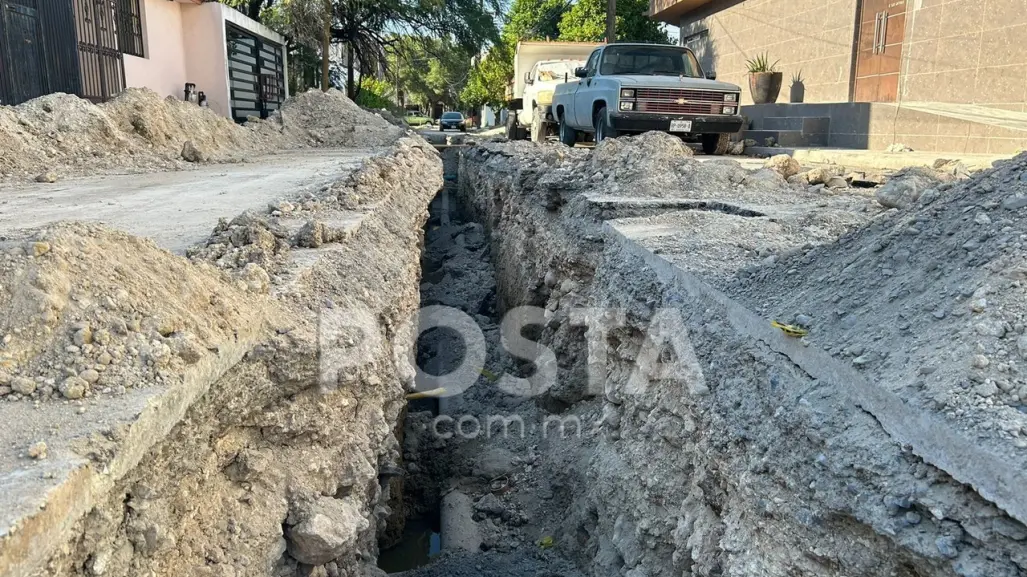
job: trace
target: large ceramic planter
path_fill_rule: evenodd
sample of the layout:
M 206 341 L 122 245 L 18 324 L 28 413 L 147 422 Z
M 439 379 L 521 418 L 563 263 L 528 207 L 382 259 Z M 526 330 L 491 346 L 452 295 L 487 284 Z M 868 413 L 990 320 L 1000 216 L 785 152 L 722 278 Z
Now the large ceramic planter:
M 750 93 L 754 104 L 766 104 L 776 102 L 782 86 L 783 77 L 783 73 L 778 72 L 749 73 L 749 83 Z

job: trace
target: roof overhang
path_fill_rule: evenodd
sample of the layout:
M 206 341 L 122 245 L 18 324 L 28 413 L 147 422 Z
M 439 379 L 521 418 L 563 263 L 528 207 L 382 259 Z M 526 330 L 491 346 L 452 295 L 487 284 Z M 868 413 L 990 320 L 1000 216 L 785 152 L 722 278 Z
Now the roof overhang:
M 676 26 L 680 25 L 681 18 L 687 13 L 710 4 L 715 0 L 650 0 L 648 14 L 650 18 Z

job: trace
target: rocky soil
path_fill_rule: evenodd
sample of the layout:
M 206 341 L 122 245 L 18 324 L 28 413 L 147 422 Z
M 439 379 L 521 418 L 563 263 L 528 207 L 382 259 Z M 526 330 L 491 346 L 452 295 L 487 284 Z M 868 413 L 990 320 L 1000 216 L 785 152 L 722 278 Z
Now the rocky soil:
M 965 181 L 957 168 L 898 174 L 895 183 L 912 177 L 909 208 L 889 211 L 878 190 L 853 188 L 845 174 L 808 174 L 780 159 L 753 173 L 726 159 L 701 164 L 663 134 L 607 141 L 591 152 L 545 144 L 505 143 L 482 145 L 463 154 L 459 195 L 462 209 L 483 224 L 495 270 L 498 313 L 527 304 L 545 309 L 543 321 L 531 334 L 556 354 L 556 384 L 528 400 L 467 391 L 454 410 L 480 413 L 581 419 L 585 433 L 570 439 L 489 440 L 478 452 L 482 459 L 506 463 L 500 483 L 456 488 L 472 496 L 479 535 L 499 535 L 528 576 L 538 556 L 572 559 L 586 575 L 1019 575 L 1027 569 L 1027 527 L 1004 511 L 1012 492 L 990 500 L 964 479 L 963 464 L 922 458 L 919 447 L 897 442 L 888 428 L 834 379 L 816 379 L 797 362 L 804 345 L 848 361 L 913 415 L 951 420 L 951 427 L 984 444 L 964 462 L 1018 454 L 1021 431 L 1017 379 L 1019 234 L 1015 225 L 1024 156 Z M 421 575 L 489 566 L 488 557 L 463 554 L 445 558 Z M 773 319 L 810 328 L 802 342 L 763 332 Z M 528 377 L 546 374 L 546 357 L 497 368 Z M 449 475 L 474 478 L 475 467 L 457 459 L 446 470 Z M 460 306 L 469 304 L 462 289 L 442 292 Z M 654 373 L 656 361 L 673 363 L 671 373 Z M 585 330 L 578 316 L 607 322 Z
M 422 227 L 428 202 L 443 184 L 438 154 L 421 139 L 402 139 L 348 178 L 294 204 L 282 202 L 223 224 L 189 259 L 172 256 L 148 242 L 97 226 L 62 224 L 4 241 L 1 302 L 4 340 L 4 419 L 23 424 L 4 438 L 23 438 L 0 455 L 7 479 L 35 479 L 49 487 L 103 471 L 103 479 L 80 496 L 92 506 L 79 517 L 70 516 L 30 545 L 20 537 L 53 514 L 78 509 L 59 499 L 0 534 L 0 565 L 17 572 L 36 559 L 33 575 L 375 575 L 378 540 L 393 519 L 389 478 L 378 476 L 401 460 L 396 428 L 414 377 L 406 361 L 412 356 Z M 202 379 L 212 378 L 226 353 L 242 347 L 243 355 L 194 402 L 166 436 L 153 428 L 162 414 L 151 407 L 124 410 L 143 398 L 175 411 Z M 378 337 L 354 365 L 354 340 L 344 325 L 356 309 L 371 318 Z M 94 423 L 92 434 L 65 443 L 66 432 L 87 429 Z M 82 463 L 67 480 L 62 472 L 67 463 Z M 325 328 L 326 319 L 336 319 L 340 333 Z M 81 408 L 76 414 L 63 411 L 65 402 Z M 16 493 L 5 498 L 44 498 Z
M 278 150 L 313 146 L 330 147 L 384 147 L 406 132 L 378 115 L 365 112 L 339 91 L 322 92 L 313 90 L 290 99 L 270 119 L 253 121 L 242 126 L 207 109 L 172 98 L 162 98 L 148 89 L 129 89 L 108 102 L 97 105 L 73 95 L 51 94 L 14 106 L 0 106 L 0 182 L 33 179 L 48 183 L 68 176 L 183 169 L 197 162 L 230 162 Z

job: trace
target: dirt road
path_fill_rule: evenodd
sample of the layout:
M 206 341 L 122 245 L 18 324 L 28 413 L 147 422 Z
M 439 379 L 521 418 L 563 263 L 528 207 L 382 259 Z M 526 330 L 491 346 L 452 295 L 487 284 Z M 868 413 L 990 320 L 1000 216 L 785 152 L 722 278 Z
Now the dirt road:
M 81 178 L 50 184 L 27 184 L 0 188 L 0 233 L 16 229 L 36 227 L 63 220 L 84 220 L 101 222 L 130 233 L 151 238 L 164 248 L 179 253 L 206 238 L 221 217 L 232 218 L 247 209 L 260 207 L 271 201 L 317 189 L 336 181 L 357 168 L 362 160 L 374 154 L 374 149 L 321 150 L 282 153 L 239 164 L 208 165 L 188 171 Z

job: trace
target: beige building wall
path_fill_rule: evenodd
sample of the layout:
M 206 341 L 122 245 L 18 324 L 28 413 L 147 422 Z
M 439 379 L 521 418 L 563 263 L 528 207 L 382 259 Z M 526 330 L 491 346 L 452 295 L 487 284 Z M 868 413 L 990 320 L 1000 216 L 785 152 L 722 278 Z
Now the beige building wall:
M 207 97 L 209 108 L 224 116 L 231 116 L 231 107 L 229 95 L 225 21 L 222 10 L 232 10 L 219 3 L 206 3 L 198 6 L 183 6 L 183 34 L 186 50 L 187 73 L 191 82 L 197 85 L 197 91 L 203 91 Z
M 899 96 L 899 101 L 923 101 L 974 104 L 1026 113 L 1027 93 L 1027 0 L 909 0 Z
M 129 55 L 124 56 L 126 87 L 147 87 L 164 96 L 182 97 L 187 79 L 184 43 L 182 29 L 181 4 L 164 0 L 145 0 L 142 5 L 144 50 L 145 57 L 141 58 Z
M 746 61 L 765 51 L 771 61 L 780 60 L 776 68 L 785 75 L 778 102 L 788 102 L 792 75 L 800 71 L 805 80 L 805 102 L 845 102 L 849 100 L 856 18 L 857 0 L 747 0 L 709 15 L 686 15 L 681 22 L 681 42 L 691 46 L 686 37 L 708 29 L 708 38 L 695 40 L 701 46 L 697 52 L 706 52 L 704 60 L 712 61 L 718 79 L 741 85 L 743 103 L 750 104 Z

